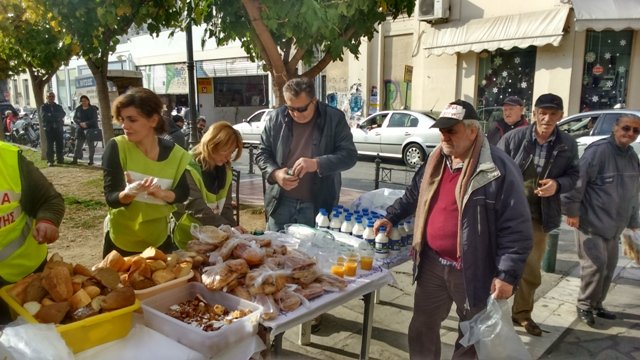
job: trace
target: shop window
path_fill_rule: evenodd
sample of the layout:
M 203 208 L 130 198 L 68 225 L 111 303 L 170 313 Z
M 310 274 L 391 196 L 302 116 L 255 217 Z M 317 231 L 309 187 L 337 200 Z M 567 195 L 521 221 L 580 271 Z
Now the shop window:
M 501 106 L 505 98 L 509 96 L 517 96 L 524 101 L 526 109 L 530 111 L 532 102 L 532 95 L 535 70 L 536 48 L 532 46 L 525 49 L 516 48 L 509 50 L 498 49 L 492 52 L 485 51 L 479 54 L 478 82 L 477 87 L 477 105 L 478 112 L 484 121 L 489 121 L 494 110 L 498 110 L 495 115 L 501 115 Z
M 612 108 L 617 105 L 625 103 L 629 70 L 633 31 L 587 31 L 582 82 L 581 105 L 581 111 Z
M 214 99 L 215 107 L 261 106 L 268 106 L 268 76 L 234 76 L 232 77 L 218 77 L 213 79 L 214 95 Z

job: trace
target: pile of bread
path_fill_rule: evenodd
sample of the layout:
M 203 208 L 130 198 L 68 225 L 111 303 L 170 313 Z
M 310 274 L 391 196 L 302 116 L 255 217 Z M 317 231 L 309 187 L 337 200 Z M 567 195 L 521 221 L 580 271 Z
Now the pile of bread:
M 30 274 L 13 285 L 8 292 L 18 304 L 22 306 L 37 320 L 42 323 L 61 324 L 81 320 L 94 315 L 130 306 L 135 303 L 135 296 L 133 287 L 123 285 L 120 281 L 120 275 L 114 270 L 110 268 L 99 268 L 92 270 L 80 264 L 71 264 L 63 261 L 63 257 L 54 253 L 47 262 L 42 272 Z
M 284 245 L 263 237 L 237 234 L 230 229 L 223 228 L 219 229 L 211 226 L 202 226 L 199 231 L 206 231 L 208 235 L 206 239 L 192 240 L 188 245 L 188 250 L 208 255 L 211 266 L 205 267 L 202 273 L 202 283 L 211 290 L 221 290 L 263 306 L 263 318 L 267 320 L 277 317 L 280 312 L 289 312 L 295 310 L 309 300 L 322 295 L 327 291 L 341 291 L 349 284 L 343 279 L 319 270 L 314 259 L 300 251 L 289 249 Z
M 124 257 L 115 250 L 110 253 L 98 264 L 93 267 L 94 270 L 100 268 L 109 268 L 115 270 L 119 275 L 120 282 L 126 286 L 130 286 L 135 290 L 141 290 L 165 283 L 169 281 L 187 276 L 191 274 L 192 268 L 198 268 L 205 260 L 204 256 L 199 255 L 195 253 L 177 252 L 168 255 L 154 247 L 149 247 L 140 254 L 126 257 Z
M 166 313 L 168 315 L 176 319 L 198 328 L 206 332 L 216 331 L 224 326 L 232 323 L 252 313 L 251 309 L 243 309 L 229 310 L 224 305 L 218 304 L 209 304 L 199 293 L 193 298 L 178 304 L 172 305 Z

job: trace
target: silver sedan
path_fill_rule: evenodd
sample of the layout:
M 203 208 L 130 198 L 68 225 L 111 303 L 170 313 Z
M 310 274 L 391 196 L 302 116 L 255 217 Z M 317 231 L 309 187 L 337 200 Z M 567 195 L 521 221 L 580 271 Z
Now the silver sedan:
M 424 162 L 428 153 L 440 143 L 440 134 L 438 129 L 429 128 L 436 120 L 425 112 L 398 110 L 390 111 L 382 111 L 369 116 L 351 129 L 354 142 L 359 154 L 364 155 L 371 155 L 383 157 L 402 158 L 407 166 L 416 167 Z

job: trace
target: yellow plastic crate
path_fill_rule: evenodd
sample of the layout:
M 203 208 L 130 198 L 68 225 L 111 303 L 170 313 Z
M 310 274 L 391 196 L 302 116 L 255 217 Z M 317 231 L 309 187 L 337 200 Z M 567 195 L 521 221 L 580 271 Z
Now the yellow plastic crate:
M 56 328 L 70 349 L 75 353 L 124 337 L 128 334 L 132 327 L 133 317 L 133 312 L 140 307 L 140 301 L 136 299 L 135 303 L 131 306 L 93 316 L 86 319 L 63 325 L 57 325 Z M 13 285 L 8 285 L 0 289 L 0 297 L 9 305 L 13 317 L 21 316 L 31 323 L 38 323 L 38 321 L 13 299 L 13 298 L 8 292 Z

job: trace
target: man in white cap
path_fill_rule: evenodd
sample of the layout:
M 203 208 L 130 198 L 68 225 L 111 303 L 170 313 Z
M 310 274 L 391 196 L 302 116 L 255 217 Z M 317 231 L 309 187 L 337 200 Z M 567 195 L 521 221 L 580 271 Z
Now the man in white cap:
M 412 251 L 414 262 L 414 281 L 416 285 L 413 314 L 408 333 L 410 359 L 441 359 L 440 326 L 448 315 L 453 302 L 460 321 L 466 321 L 485 308 L 490 294 L 498 299 L 509 299 L 520 277 L 532 243 L 531 225 L 528 207 L 525 200 L 521 175 L 515 163 L 503 152 L 491 146 L 481 132 L 476 111 L 469 102 L 457 100 L 448 105 L 433 126 L 441 132 L 441 141 L 415 175 L 404 195 L 387 208 L 385 218 L 377 221 L 374 227 L 375 232 L 383 225 L 389 229 L 403 219 L 415 213 L 415 224 Z M 463 335 L 459 331 L 453 358 L 475 358 L 475 346 L 463 347 L 459 342 Z

